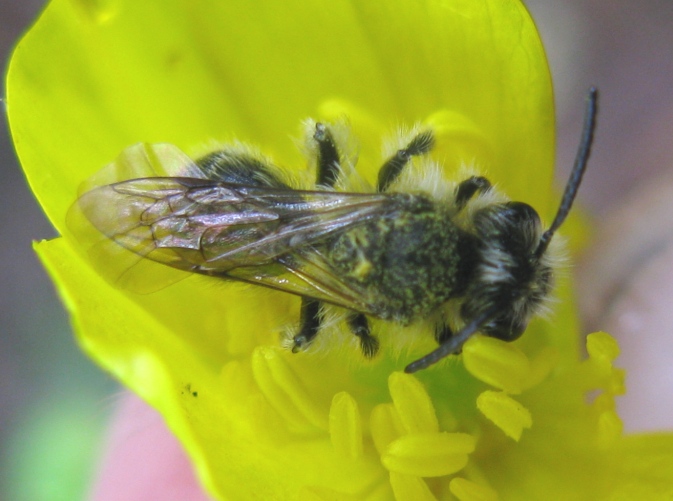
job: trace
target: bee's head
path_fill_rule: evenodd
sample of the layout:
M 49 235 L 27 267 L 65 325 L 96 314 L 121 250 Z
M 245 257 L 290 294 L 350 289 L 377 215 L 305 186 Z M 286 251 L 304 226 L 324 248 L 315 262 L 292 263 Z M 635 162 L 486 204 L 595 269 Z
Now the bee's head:
M 479 243 L 479 262 L 475 279 L 467 295 L 469 299 L 462 305 L 461 314 L 463 318 L 475 318 L 490 310 L 494 312 L 479 330 L 490 336 L 509 341 L 517 339 L 526 329 L 529 319 L 536 313 L 551 291 L 553 283 L 552 259 L 546 250 L 537 254 L 544 235 L 539 215 L 530 205 L 522 202 L 507 202 L 492 205 L 479 210 L 474 216 L 474 225 Z
M 477 288 L 472 298 L 463 304 L 460 315 L 467 319 L 477 319 L 466 326 L 458 337 L 467 339 L 469 331 L 481 331 L 491 336 L 507 341 L 515 340 L 524 332 L 531 317 L 536 313 L 551 291 L 553 276 L 552 262 L 553 258 L 549 250 L 554 234 L 563 223 L 570 211 L 586 168 L 594 135 L 598 90 L 592 87 L 589 92 L 581 141 L 570 177 L 566 185 L 559 208 L 550 227 L 542 233 L 540 219 L 536 211 L 529 205 L 521 202 L 511 202 L 496 204 L 482 209 L 476 213 L 474 222 L 478 237 L 482 241 L 480 272 L 475 282 Z
M 474 215 L 474 224 L 480 248 L 477 274 L 465 295 L 466 300 L 461 307 L 461 316 L 466 322 L 463 328 L 445 341 L 433 352 L 407 366 L 405 371 L 412 373 L 427 367 L 453 353 L 459 352 L 463 344 L 476 332 L 481 331 L 488 335 L 507 341 L 515 340 L 524 332 L 531 317 L 549 294 L 552 285 L 553 273 L 550 265 L 551 257 L 548 251 L 554 234 L 567 217 L 584 174 L 593 139 L 597 109 L 598 90 L 592 86 L 589 92 L 581 141 L 570 177 L 564 191 L 560 206 L 550 227 L 542 233 L 539 215 L 530 205 L 520 202 L 497 203 L 480 209 Z
M 506 341 L 513 341 L 523 334 L 531 317 L 536 314 L 552 290 L 554 273 L 550 256 L 545 252 L 538 256 L 537 251 L 543 235 L 542 225 L 537 212 L 528 204 L 521 202 L 508 202 L 484 208 L 475 215 L 475 224 L 481 243 L 481 262 L 472 291 L 468 295 L 469 299 L 462 305 L 461 314 L 462 318 L 474 318 L 489 309 L 494 312 L 479 329 L 486 334 Z

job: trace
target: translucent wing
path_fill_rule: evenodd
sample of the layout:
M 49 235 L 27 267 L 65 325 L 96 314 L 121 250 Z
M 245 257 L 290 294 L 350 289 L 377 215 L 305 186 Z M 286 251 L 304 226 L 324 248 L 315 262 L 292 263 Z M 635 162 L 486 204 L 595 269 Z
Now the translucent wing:
M 172 170 L 197 175 L 193 177 L 151 177 L 101 184 L 117 176 L 129 174 L 129 170 L 155 173 L 159 170 L 151 163 L 157 151 L 145 144 L 132 150 L 107 174 L 89 182 L 90 189 L 83 194 L 70 212 L 69 225 L 76 237 L 83 242 L 98 269 L 119 286 L 141 292 L 156 290 L 193 273 L 230 278 L 320 299 L 361 311 L 369 311 L 360 293 L 335 276 L 317 248 L 321 240 L 370 218 L 384 215 L 395 208 L 395 198 L 384 194 L 361 194 L 313 191 L 302 191 L 227 183 L 203 178 L 203 172 L 178 150 Z M 163 168 L 165 157 L 160 156 L 159 166 Z
M 145 178 L 126 181 L 96 188 L 82 195 L 78 201 L 78 207 L 95 228 L 118 246 L 132 251 L 134 255 L 187 272 L 238 279 L 303 295 L 307 295 L 354 307 L 357 294 L 332 275 L 327 263 L 314 248 L 314 244 L 339 231 L 386 212 L 392 199 L 385 195 L 376 195 L 284 190 L 245 186 L 192 178 Z
M 110 282 L 122 288 L 141 293 L 155 292 L 190 275 L 175 268 L 170 268 L 128 251 L 100 232 L 88 218 L 79 203 L 75 203 L 68 212 L 66 220 L 67 226 L 73 236 L 78 242 L 95 268 Z M 205 175 L 188 156 L 175 146 L 168 144 L 153 144 L 139 143 L 125 149 L 116 160 L 106 166 L 81 184 L 79 188 L 80 195 L 99 187 L 109 185 L 126 179 L 168 176 L 181 176 L 201 178 Z
M 313 298 L 360 312 L 374 315 L 378 314 L 378 309 L 374 303 L 368 300 L 367 291 L 360 287 L 355 282 L 346 282 L 334 273 L 333 269 L 320 253 L 316 251 L 308 253 L 278 257 L 277 262 L 281 269 L 281 273 L 275 273 L 256 267 L 241 267 L 232 270 L 223 275 L 225 277 L 298 295 Z

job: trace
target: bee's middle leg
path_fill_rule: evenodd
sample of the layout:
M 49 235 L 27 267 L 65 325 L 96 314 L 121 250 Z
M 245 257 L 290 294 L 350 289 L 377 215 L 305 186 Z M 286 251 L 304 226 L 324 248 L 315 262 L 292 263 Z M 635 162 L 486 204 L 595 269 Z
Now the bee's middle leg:
M 380 169 L 378 174 L 377 189 L 378 192 L 383 192 L 396 180 L 412 157 L 426 154 L 431 150 L 434 144 L 434 136 L 432 131 L 424 131 L 415 136 L 406 147 L 397 151 L 392 157 L 388 159 Z
M 371 359 L 378 353 L 379 347 L 379 341 L 371 333 L 367 317 L 361 313 L 351 313 L 347 319 L 348 326 L 355 336 L 359 337 L 361 350 L 366 359 Z

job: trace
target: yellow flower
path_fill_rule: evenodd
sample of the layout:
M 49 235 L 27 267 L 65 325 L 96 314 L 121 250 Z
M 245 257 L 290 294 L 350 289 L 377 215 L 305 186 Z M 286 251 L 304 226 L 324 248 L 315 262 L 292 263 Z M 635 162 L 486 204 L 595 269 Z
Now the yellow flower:
M 588 336 L 586 361 L 579 355 L 577 322 L 567 283 L 559 285 L 559 304 L 550 320 L 534 320 L 521 340 L 511 344 L 476 336 L 464 346 L 463 355 L 411 376 L 398 371 L 425 350 L 396 353 L 385 346 L 377 359 L 368 363 L 351 347 L 338 347 L 322 353 L 294 354 L 279 348 L 278 331 L 297 319 L 298 298 L 226 283 L 217 286 L 198 276 L 145 296 L 112 288 L 93 270 L 65 226 L 65 216 L 80 183 L 131 143 L 167 142 L 193 153 L 211 140 L 236 140 L 256 145 L 282 165 L 301 170 L 306 162 L 291 140 L 305 117 L 331 121 L 345 115 L 360 143 L 358 169 L 370 182 L 375 178 L 381 138 L 399 126 L 428 122 L 437 131 L 438 146 L 433 155 L 452 176 L 463 163 L 475 163 L 512 198 L 527 201 L 549 219 L 559 200 L 551 189 L 554 123 L 551 85 L 545 56 L 535 27 L 521 4 L 513 0 L 392 0 L 388 2 L 295 0 L 281 2 L 203 1 L 54 0 L 15 50 L 8 74 L 7 99 L 12 137 L 29 181 L 49 218 L 64 237 L 35 245 L 71 314 L 82 349 L 160 412 L 190 455 L 206 490 L 219 499 L 460 499 L 663 499 L 673 491 L 673 436 L 623 437 L 612 399 L 623 391 L 623 373 L 611 365 L 619 350 L 607 333 Z

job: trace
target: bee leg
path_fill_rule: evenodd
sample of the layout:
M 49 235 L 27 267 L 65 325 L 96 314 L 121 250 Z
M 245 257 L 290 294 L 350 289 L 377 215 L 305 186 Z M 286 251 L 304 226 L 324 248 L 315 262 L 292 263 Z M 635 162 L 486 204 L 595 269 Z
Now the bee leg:
M 316 184 L 328 187 L 333 187 L 337 181 L 340 170 L 340 158 L 338 149 L 328 128 L 323 123 L 316 123 L 314 138 L 318 145 L 318 155 Z M 303 297 L 301 307 L 299 332 L 294 336 L 292 351 L 296 353 L 309 344 L 318 333 L 321 323 L 321 302 L 314 299 Z
M 317 334 L 320 328 L 321 320 L 320 312 L 321 308 L 321 303 L 317 300 L 303 297 L 300 312 L 300 327 L 299 332 L 293 337 L 293 343 L 292 352 L 297 353 L 310 344 Z
M 477 192 L 484 193 L 490 190 L 492 185 L 485 177 L 479 176 L 472 176 L 459 184 L 456 190 L 456 203 L 458 210 L 464 208 L 467 203 Z
M 377 192 L 384 192 L 399 176 L 406 165 L 413 156 L 419 156 L 428 153 L 432 148 L 434 144 L 434 136 L 432 131 L 424 131 L 414 137 L 405 148 L 399 150 L 383 164 L 378 173 Z
M 340 156 L 335 142 L 328 128 L 323 123 L 316 123 L 316 127 L 314 137 L 318 145 L 318 161 L 316 183 L 318 185 L 329 187 L 333 187 L 337 182 L 341 167 Z
M 318 154 L 316 184 L 321 186 L 332 187 L 336 184 L 340 170 L 340 158 L 338 149 L 328 128 L 323 123 L 316 123 L 315 131 L 313 137 L 318 145 Z M 321 302 L 317 300 L 303 297 L 302 300 L 300 318 L 300 331 L 294 336 L 292 352 L 296 353 L 309 344 L 318 333 L 321 323 L 320 311 L 321 307 Z
M 360 339 L 360 346 L 365 358 L 370 359 L 376 355 L 379 349 L 379 343 L 376 337 L 372 336 L 370 330 L 367 318 L 364 314 L 358 313 L 353 313 L 347 319 L 348 325 L 354 335 Z
M 447 341 L 448 339 L 452 337 L 454 333 L 450 326 L 444 323 L 441 323 L 436 326 L 434 336 L 436 341 L 440 345 Z

